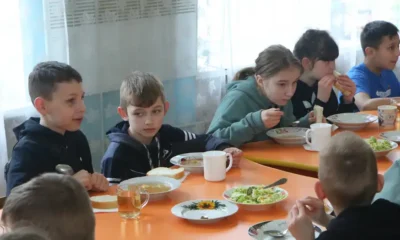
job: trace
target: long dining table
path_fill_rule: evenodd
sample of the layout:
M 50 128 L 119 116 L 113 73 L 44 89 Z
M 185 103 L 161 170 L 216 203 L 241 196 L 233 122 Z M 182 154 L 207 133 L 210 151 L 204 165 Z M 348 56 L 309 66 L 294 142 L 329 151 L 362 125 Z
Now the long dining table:
M 240 168 L 236 168 L 229 171 L 225 180 L 220 182 L 207 182 L 202 174 L 191 174 L 186 178 L 178 189 L 170 193 L 166 199 L 155 202 L 151 202 L 143 208 L 139 220 L 125 220 L 120 217 L 118 213 L 96 213 L 96 240 L 146 239 L 174 239 L 252 239 L 248 234 L 248 228 L 256 223 L 269 220 L 286 219 L 289 210 L 294 204 L 296 200 L 308 196 L 315 196 L 314 190 L 314 186 L 316 179 L 295 174 L 279 170 L 265 166 L 243 159 L 240 164 Z M 288 178 L 288 182 L 281 186 L 289 192 L 288 198 L 267 210 L 258 212 L 249 211 L 241 209 L 234 215 L 213 224 L 195 224 L 179 218 L 175 216 L 171 213 L 171 208 L 175 205 L 184 201 L 202 199 L 223 199 L 223 192 L 228 189 L 236 186 L 256 184 L 266 184 L 271 183 L 282 177 Z M 115 194 L 115 187 L 109 190 L 108 194 Z
M 280 145 L 272 141 L 272 140 L 265 141 L 246 144 L 242 147 L 245 159 L 246 158 L 264 165 L 272 166 L 284 169 L 290 169 L 307 171 L 312 172 L 318 172 L 319 156 L 318 152 L 309 151 L 305 150 L 303 146 L 288 146 Z M 397 148 L 385 156 L 377 159 L 379 173 L 383 173 L 391 166 L 393 162 L 400 158 L 400 147 Z M 370 124 L 365 128 L 353 132 L 364 138 L 368 138 L 372 136 L 379 137 L 380 132 L 396 130 L 395 129 L 387 130 L 380 129 L 377 122 L 375 122 Z M 377 115 L 377 111 L 366 111 L 362 113 Z M 395 128 L 400 131 L 400 122 L 397 120 Z M 342 129 L 338 129 L 333 134 L 343 131 Z

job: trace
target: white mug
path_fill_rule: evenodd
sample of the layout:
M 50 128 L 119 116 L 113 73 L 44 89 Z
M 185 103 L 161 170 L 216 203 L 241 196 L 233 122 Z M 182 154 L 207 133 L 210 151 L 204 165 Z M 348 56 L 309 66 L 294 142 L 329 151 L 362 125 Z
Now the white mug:
M 204 153 L 203 154 L 204 178 L 208 181 L 221 181 L 225 179 L 226 177 L 226 172 L 227 172 L 231 169 L 233 161 L 231 153 L 227 153 L 223 151 L 209 151 Z M 229 158 L 229 163 L 228 167 L 226 167 L 227 155 Z
M 397 106 L 389 105 L 381 105 L 383 106 L 378 106 L 378 111 L 379 127 L 394 127 L 396 123 L 397 115 L 398 109 L 397 111 Z
M 311 130 L 309 128 L 306 132 L 306 142 L 310 145 L 312 150 L 321 151 L 328 143 L 331 137 L 332 127 L 332 125 L 327 123 L 315 123 L 310 125 Z M 309 141 L 310 133 L 312 133 L 311 136 L 311 142 Z

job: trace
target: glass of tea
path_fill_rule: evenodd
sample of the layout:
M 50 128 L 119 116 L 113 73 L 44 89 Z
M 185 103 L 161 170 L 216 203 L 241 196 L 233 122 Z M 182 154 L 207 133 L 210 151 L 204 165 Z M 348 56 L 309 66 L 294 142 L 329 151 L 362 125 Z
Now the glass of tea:
M 144 206 L 146 206 L 149 200 L 150 196 L 148 192 L 143 189 L 139 186 L 131 184 L 122 184 L 124 185 L 119 185 L 117 189 L 117 193 L 118 211 L 121 217 L 127 219 L 136 219 L 140 216 L 141 210 Z

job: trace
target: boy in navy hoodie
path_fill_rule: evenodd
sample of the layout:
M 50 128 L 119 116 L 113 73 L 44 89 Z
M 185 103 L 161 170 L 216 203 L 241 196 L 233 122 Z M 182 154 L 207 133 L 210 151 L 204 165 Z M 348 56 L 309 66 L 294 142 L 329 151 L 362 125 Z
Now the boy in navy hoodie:
M 223 150 L 232 154 L 234 159 L 234 166 L 238 166 L 242 153 L 239 149 L 233 148 L 226 142 L 211 135 L 197 135 L 162 123 L 169 107 L 169 103 L 165 99 L 162 82 L 152 74 L 135 71 L 128 77 L 123 82 L 120 89 L 120 105 L 118 108 L 118 113 L 124 121 L 121 122 L 107 132 L 107 134 L 111 142 L 102 160 L 102 172 L 110 182 L 117 183 L 127 179 L 141 176 L 145 176 L 147 172 L 156 167 L 167 167 L 171 166 L 169 161 L 171 157 L 179 154 L 193 152 L 202 152 L 210 150 Z
M 92 163 L 90 150 L 88 142 L 85 136 L 79 129 L 85 113 L 84 94 L 82 87 L 82 77 L 75 69 L 66 64 L 53 61 L 38 63 L 29 76 L 29 92 L 32 103 L 36 109 L 40 114 L 40 118 L 31 118 L 19 126 L 13 129 L 18 141 L 13 150 L 11 159 L 7 164 L 5 168 L 5 174 L 7 185 L 7 196 L 13 188 L 26 182 L 35 177 L 47 172 L 56 172 L 56 166 L 59 164 L 65 164 L 71 166 L 75 174 L 72 176 L 77 180 L 84 185 L 87 190 L 104 191 L 108 190 L 108 183 L 105 177 L 98 173 L 93 173 Z

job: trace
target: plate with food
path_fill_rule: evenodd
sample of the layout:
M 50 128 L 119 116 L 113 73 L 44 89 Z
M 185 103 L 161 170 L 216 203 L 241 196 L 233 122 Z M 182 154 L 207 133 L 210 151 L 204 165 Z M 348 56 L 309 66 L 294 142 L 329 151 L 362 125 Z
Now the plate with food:
M 187 171 L 191 172 L 192 173 L 203 173 L 203 158 L 202 153 L 198 152 L 199 153 L 191 153 L 181 154 L 171 158 L 170 162 L 175 165 L 178 166 L 182 167 Z
M 288 230 L 288 226 L 286 220 L 276 220 L 272 221 L 266 221 L 255 224 L 248 229 L 248 234 L 255 239 L 269 240 L 269 239 L 273 240 L 274 239 L 287 239 L 285 240 L 291 239 L 295 240 L 295 239 Z M 320 235 L 322 231 L 319 227 L 314 225 L 315 237 L 316 238 Z
M 389 132 L 384 132 L 380 134 L 380 137 L 387 140 L 399 143 L 400 141 L 400 131 L 387 131 Z
M 340 113 L 342 114 L 337 114 L 329 116 L 327 120 L 333 123 L 339 127 L 339 128 L 351 130 L 358 130 L 364 128 L 369 124 L 373 122 L 377 121 L 378 117 L 374 115 L 369 114 L 353 113 Z
M 179 188 L 181 184 L 181 182 L 173 178 L 164 176 L 146 176 L 144 177 L 139 177 L 126 180 L 120 183 L 120 185 L 127 184 L 131 184 L 139 186 L 150 194 L 150 201 L 155 201 L 160 200 L 164 198 L 171 192 Z
M 227 200 L 238 205 L 240 207 L 246 210 L 255 211 L 260 211 L 269 209 L 271 206 L 284 200 L 288 197 L 288 193 L 285 189 L 278 187 L 264 188 L 264 185 L 248 185 L 232 188 L 227 190 L 223 193 L 223 197 Z M 249 188 L 254 188 L 250 192 Z
M 194 223 L 207 224 L 214 223 L 223 219 L 230 216 L 234 215 L 238 210 L 238 206 L 229 202 L 225 200 L 209 199 L 203 199 L 201 200 L 192 200 L 180 203 L 174 206 L 171 210 L 172 214 L 176 216 L 190 221 Z
M 398 146 L 398 144 L 392 141 L 391 141 L 384 139 L 378 139 L 372 136 L 369 138 L 364 140 L 371 146 L 377 158 L 386 156 L 389 152 L 397 148 Z
M 282 128 L 277 128 L 269 130 L 266 134 L 276 142 L 283 145 L 302 145 L 306 143 L 305 137 L 306 135 L 307 128 L 293 127 L 286 127 Z

